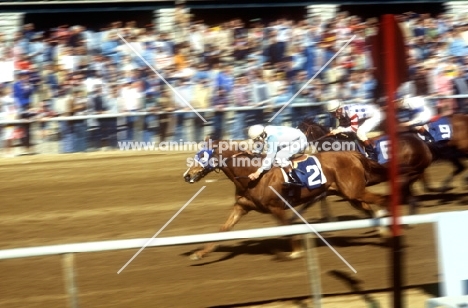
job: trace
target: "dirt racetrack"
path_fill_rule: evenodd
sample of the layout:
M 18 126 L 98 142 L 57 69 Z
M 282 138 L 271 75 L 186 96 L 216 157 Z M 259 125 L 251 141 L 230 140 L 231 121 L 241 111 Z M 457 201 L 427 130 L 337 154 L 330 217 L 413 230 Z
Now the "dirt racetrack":
M 203 181 L 191 185 L 183 182 L 182 175 L 186 168 L 185 160 L 194 153 L 144 153 L 101 152 L 83 154 L 26 156 L 0 161 L 2 181 L 0 217 L 0 249 L 95 241 L 152 237 L 203 185 L 207 186 L 158 237 L 215 232 L 227 217 L 233 198 L 233 185 L 226 180 L 210 183 Z M 203 260 L 194 262 L 188 259 L 188 254 L 201 245 L 194 245 L 144 249 L 120 274 L 116 273 L 138 250 L 131 250 L 76 254 L 77 283 L 80 307 L 194 307 L 233 306 L 237 304 L 308 296 L 310 292 L 305 258 L 289 262 L 274 261 L 274 249 L 287 250 L 287 240 L 269 238 L 256 240 L 224 242 L 218 250 Z M 355 275 L 324 243 L 318 248 L 323 292 L 327 294 L 342 294 L 389 288 L 389 251 L 375 234 L 364 229 L 323 234 L 329 242 L 358 271 Z M 0 307 L 67 307 L 60 256 L 0 260 Z M 437 260 L 433 226 L 425 224 L 406 229 L 406 286 L 415 286 L 436 283 L 438 279 Z M 461 210 L 467 210 L 468 195 L 459 178 L 455 183 L 457 187 L 448 194 L 424 194 L 418 184 L 416 191 L 422 200 L 420 213 Z M 236 226 L 235 230 L 275 226 L 272 216 L 251 212 Z M 341 220 L 364 218 L 362 214 L 335 197 L 331 210 Z M 451 170 L 451 166 L 441 163 L 431 167 L 430 176 L 434 185 Z M 307 212 L 306 217 L 310 222 L 318 222 L 320 208 L 316 206 Z M 219 174 L 210 174 L 207 179 L 224 178 Z M 378 185 L 372 190 L 385 190 L 387 185 Z M 423 307 L 421 303 L 411 307 Z

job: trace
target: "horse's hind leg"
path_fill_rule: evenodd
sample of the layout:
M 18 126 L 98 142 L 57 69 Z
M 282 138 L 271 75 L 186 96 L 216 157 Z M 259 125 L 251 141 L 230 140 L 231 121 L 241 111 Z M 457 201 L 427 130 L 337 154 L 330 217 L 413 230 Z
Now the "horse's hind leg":
M 458 154 L 456 152 L 453 157 L 449 161 L 454 165 L 455 169 L 452 173 L 452 174 L 447 177 L 442 183 L 442 185 L 438 191 L 441 192 L 446 192 L 450 189 L 449 185 L 454 179 L 457 175 L 461 173 L 465 170 L 465 166 L 464 165 L 456 155 Z
M 388 201 L 386 197 L 382 195 L 374 193 L 371 192 L 365 189 L 362 197 L 361 200 L 370 206 L 369 204 L 373 204 L 378 205 L 380 209 L 378 210 L 383 211 L 388 211 Z M 376 215 L 381 212 L 378 211 Z M 370 211 L 374 212 L 371 208 Z
M 375 211 L 370 203 L 368 203 L 356 200 L 349 200 L 350 204 L 355 208 L 365 213 L 368 217 L 369 218 L 380 218 L 384 217 L 388 215 L 388 211 L 382 209 Z M 378 226 L 376 230 L 377 230 L 382 237 L 388 237 L 389 235 L 389 230 L 387 227 L 383 226 Z M 369 197 L 372 198 L 378 198 L 378 195 L 377 197 L 371 196 Z
M 367 213 L 367 214 L 372 213 L 374 217 L 379 216 L 384 216 L 386 213 L 378 211 L 374 212 L 370 205 L 373 204 L 379 206 L 379 210 L 388 211 L 388 203 L 386 198 L 382 195 L 373 193 L 367 190 L 363 179 L 362 181 L 356 180 L 350 183 L 349 179 L 343 179 L 337 183 L 342 196 L 349 200 L 354 207 Z M 384 235 L 384 232 L 379 232 L 383 235 Z M 362 178 L 365 179 L 364 175 Z
M 435 189 L 430 186 L 429 183 L 429 181 L 426 172 L 424 172 L 420 175 L 419 180 L 421 181 L 425 192 L 439 192 L 439 189 Z
M 219 231 L 222 232 L 231 230 L 233 227 L 242 217 L 248 213 L 248 212 L 244 207 L 237 203 L 236 203 L 233 208 L 228 219 L 227 220 L 220 229 Z M 207 254 L 214 251 L 218 247 L 218 243 L 208 243 L 204 248 L 193 253 L 189 258 L 193 260 L 198 260 L 203 258 Z

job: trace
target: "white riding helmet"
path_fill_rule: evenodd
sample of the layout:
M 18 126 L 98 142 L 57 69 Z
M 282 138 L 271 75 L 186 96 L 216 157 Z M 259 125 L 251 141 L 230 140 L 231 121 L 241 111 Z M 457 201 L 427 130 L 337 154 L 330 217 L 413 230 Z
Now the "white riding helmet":
M 405 107 L 413 110 L 424 106 L 425 104 L 425 99 L 422 97 L 418 96 L 414 97 L 409 97 L 407 96 L 403 98 L 402 103 L 403 107 Z
M 342 107 L 342 102 L 340 100 L 336 99 L 334 100 L 332 100 L 327 103 L 326 107 L 329 113 L 330 112 L 334 112 L 340 108 Z
M 264 131 L 265 127 L 262 125 L 254 125 L 249 128 L 248 133 L 249 138 L 254 139 L 258 138 Z

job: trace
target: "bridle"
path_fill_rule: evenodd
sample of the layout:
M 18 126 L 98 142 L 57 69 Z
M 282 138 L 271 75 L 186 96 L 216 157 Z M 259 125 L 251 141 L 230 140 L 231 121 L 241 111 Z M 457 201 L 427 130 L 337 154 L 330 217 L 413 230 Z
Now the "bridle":
M 222 168 L 222 166 L 220 166 L 219 161 L 219 156 L 217 152 L 218 147 L 216 146 L 215 145 L 209 154 L 208 160 L 206 163 L 202 163 L 198 160 L 196 159 L 197 163 L 202 167 L 201 176 L 202 177 L 206 176 L 209 173 L 213 171 L 217 173 L 221 172 Z M 228 157 L 226 157 L 226 161 L 229 160 L 234 159 L 239 156 L 241 155 L 245 155 L 257 157 L 261 155 L 261 154 L 252 153 L 249 151 L 240 151 Z M 218 162 L 215 166 L 212 162 L 214 162 L 213 158 L 215 158 Z M 237 178 L 241 178 L 243 177 L 239 177 Z

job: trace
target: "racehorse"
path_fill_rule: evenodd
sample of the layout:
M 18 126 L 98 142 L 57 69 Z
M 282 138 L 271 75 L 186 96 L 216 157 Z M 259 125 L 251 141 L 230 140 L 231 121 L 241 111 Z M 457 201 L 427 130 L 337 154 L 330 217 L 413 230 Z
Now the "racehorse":
M 405 197 L 410 207 L 410 214 L 416 213 L 417 207 L 417 201 L 412 192 L 412 184 L 421 178 L 425 186 L 427 186 L 427 182 L 424 174 L 425 170 L 432 162 L 434 157 L 429 147 L 416 133 L 410 132 L 399 133 L 398 140 L 398 155 L 400 183 L 402 191 L 402 196 Z M 345 138 L 349 138 L 349 136 L 340 134 L 336 136 L 329 136 L 329 130 L 307 118 L 297 127 L 304 132 L 309 142 L 316 143 L 319 139 L 322 144 L 326 141 L 334 141 Z M 357 145 L 356 150 L 363 155 L 363 150 L 359 148 L 359 142 L 355 138 L 346 140 L 354 140 Z M 322 203 L 322 211 L 328 213 L 327 207 Z M 388 167 L 388 162 L 381 165 L 387 169 Z M 388 151 L 388 146 L 379 150 Z M 379 183 L 369 183 L 368 186 L 374 185 Z M 389 178 L 382 178 L 384 183 Z M 326 217 L 330 220 L 330 214 Z M 384 156 L 388 154 L 386 152 Z
M 301 205 L 303 210 L 325 195 L 328 189 L 333 188 L 353 206 L 367 213 L 372 212 L 377 218 L 382 214 L 373 211 L 371 204 L 374 204 L 387 211 L 387 201 L 385 197 L 369 192 L 366 188 L 367 182 L 377 182 L 382 181 L 381 177 L 386 175 L 381 166 L 354 152 L 335 152 L 319 153 L 315 156 L 320 163 L 321 169 L 318 173 L 314 173 L 315 178 L 309 177 L 309 182 L 320 176 L 320 171 L 326 180 L 311 190 L 307 187 L 300 188 L 300 193 L 296 198 L 290 199 L 287 191 L 283 190 L 283 185 L 285 178 L 282 168 L 273 166 L 268 172 L 264 173 L 256 181 L 251 181 L 247 176 L 258 168 L 264 156 L 259 157 L 241 148 L 231 145 L 237 141 L 214 141 L 211 150 L 203 149 L 196 154 L 195 161 L 183 175 L 186 182 L 195 183 L 214 170 L 221 171 L 235 184 L 235 202 L 231 214 L 219 231 L 228 231 L 245 215 L 252 210 L 262 213 L 270 213 L 278 220 L 281 225 L 290 225 L 293 221 L 287 217 L 285 210 L 289 208 L 285 202 L 295 207 Z M 217 245 L 212 243 L 191 254 L 191 259 L 198 260 L 216 249 Z M 291 243 L 292 251 L 286 258 L 291 259 L 300 257 L 302 253 L 300 242 L 294 236 Z M 218 143 L 227 142 L 231 143 L 228 150 L 222 150 Z M 277 194 L 281 195 L 281 199 Z
M 445 192 L 450 189 L 449 185 L 457 175 L 462 173 L 466 168 L 460 159 L 468 157 L 468 115 L 458 113 L 444 118 L 440 118 L 428 124 L 431 134 L 437 138 L 436 143 L 429 143 L 429 146 L 433 153 L 435 159 L 447 160 L 452 163 L 455 169 L 448 177 L 443 180 L 441 188 L 433 189 L 434 191 Z M 465 179 L 465 182 L 468 182 L 468 175 Z

